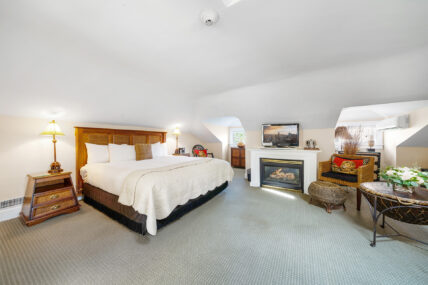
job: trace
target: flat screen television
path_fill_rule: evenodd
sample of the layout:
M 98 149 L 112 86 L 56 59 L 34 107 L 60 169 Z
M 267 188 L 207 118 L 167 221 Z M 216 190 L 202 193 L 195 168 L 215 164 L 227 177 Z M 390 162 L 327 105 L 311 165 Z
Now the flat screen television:
M 299 147 L 299 123 L 293 123 L 291 124 L 262 124 L 262 142 L 263 146 L 270 147 Z

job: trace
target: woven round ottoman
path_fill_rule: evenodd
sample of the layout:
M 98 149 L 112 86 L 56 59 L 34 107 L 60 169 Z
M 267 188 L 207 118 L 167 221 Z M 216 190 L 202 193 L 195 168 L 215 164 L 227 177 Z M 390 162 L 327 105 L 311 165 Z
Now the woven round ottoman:
M 328 213 L 331 213 L 331 210 L 337 206 L 343 206 L 344 210 L 346 210 L 344 203 L 346 200 L 346 193 L 344 189 L 340 186 L 336 184 L 330 182 L 322 181 L 317 181 L 311 183 L 308 189 L 311 198 L 309 203 L 311 203 L 313 199 L 317 200 L 324 204 Z

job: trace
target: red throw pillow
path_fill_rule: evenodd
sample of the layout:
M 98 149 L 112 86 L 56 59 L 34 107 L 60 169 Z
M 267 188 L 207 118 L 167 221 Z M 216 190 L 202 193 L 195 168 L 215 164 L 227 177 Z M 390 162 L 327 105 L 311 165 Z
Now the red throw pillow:
M 197 149 L 193 152 L 195 152 L 196 156 L 201 157 L 207 157 L 207 150 L 205 149 L 201 150 L 197 150 Z
M 344 161 L 353 161 L 355 164 L 355 168 L 358 168 L 363 165 L 363 159 L 346 159 L 338 157 L 335 157 L 333 162 L 340 167 Z
M 332 167 L 333 172 L 337 172 L 349 174 L 357 174 L 357 169 L 365 164 L 363 159 L 348 159 L 335 156 L 333 160 Z

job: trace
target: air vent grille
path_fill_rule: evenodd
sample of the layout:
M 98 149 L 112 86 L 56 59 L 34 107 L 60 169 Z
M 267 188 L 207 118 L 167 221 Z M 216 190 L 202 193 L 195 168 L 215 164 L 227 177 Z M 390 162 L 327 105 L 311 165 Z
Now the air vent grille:
M 21 198 L 17 198 L 3 201 L 0 202 L 0 209 L 10 207 L 17 205 L 24 203 L 23 202 L 24 197 L 19 197 Z

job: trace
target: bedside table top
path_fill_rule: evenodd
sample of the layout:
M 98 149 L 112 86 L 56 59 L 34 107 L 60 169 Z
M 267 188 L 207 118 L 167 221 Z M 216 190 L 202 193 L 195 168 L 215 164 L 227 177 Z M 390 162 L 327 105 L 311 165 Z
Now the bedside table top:
M 52 177 L 63 175 L 71 175 L 72 172 L 64 172 L 51 174 L 46 172 L 44 173 L 28 174 L 28 176 L 34 179 L 39 179 L 43 178 Z

